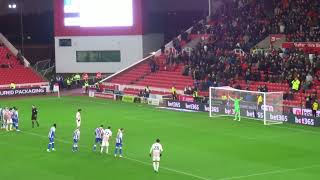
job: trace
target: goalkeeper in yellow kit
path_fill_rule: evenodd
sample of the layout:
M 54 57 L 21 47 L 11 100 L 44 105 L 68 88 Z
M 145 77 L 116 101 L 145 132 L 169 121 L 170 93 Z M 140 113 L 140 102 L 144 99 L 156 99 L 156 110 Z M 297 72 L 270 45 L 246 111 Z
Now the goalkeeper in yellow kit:
M 233 101 L 234 103 L 234 108 L 235 116 L 234 120 L 237 120 L 237 116 L 238 117 L 238 121 L 242 120 L 241 119 L 240 112 L 240 102 L 242 99 L 242 98 L 241 96 L 238 100 L 238 98 L 234 98 L 234 99 L 229 96 L 229 99 Z

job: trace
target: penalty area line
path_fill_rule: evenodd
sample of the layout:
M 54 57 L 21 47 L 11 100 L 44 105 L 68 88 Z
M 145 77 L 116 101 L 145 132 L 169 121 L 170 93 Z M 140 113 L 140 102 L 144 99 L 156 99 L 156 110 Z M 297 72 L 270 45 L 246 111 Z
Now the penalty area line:
M 164 169 L 171 172 L 178 174 L 180 174 L 203 180 L 211 180 L 208 178 L 202 177 L 200 176 L 185 172 L 169 168 L 162 166 L 161 165 L 161 169 Z M 139 163 L 144 165 L 151 166 L 151 163 L 146 162 L 136 159 L 125 156 L 121 158 L 125 159 Z M 40 137 L 43 138 L 47 138 L 49 137 L 45 136 L 35 133 L 24 131 L 19 131 L 25 134 L 27 134 Z M 61 142 L 63 143 L 72 145 L 73 144 L 68 141 L 67 141 L 59 139 L 55 139 L 56 141 Z M 91 151 L 91 149 L 86 147 L 80 146 L 81 147 L 89 151 Z

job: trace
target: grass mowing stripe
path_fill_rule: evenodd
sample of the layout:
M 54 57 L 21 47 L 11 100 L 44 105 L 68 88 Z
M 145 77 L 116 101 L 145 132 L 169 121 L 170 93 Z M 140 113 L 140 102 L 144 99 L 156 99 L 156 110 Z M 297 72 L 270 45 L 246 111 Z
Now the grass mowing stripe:
M 294 171 L 309 169 L 316 168 L 320 167 L 320 164 L 315 164 L 317 165 L 312 165 L 303 167 L 287 169 L 278 170 L 262 172 L 260 173 L 248 174 L 250 175 L 236 176 L 230 177 L 219 179 L 217 180 L 226 180 L 241 179 L 257 176 L 267 175 L 274 174 L 278 174 Z
M 162 166 L 161 169 L 166 169 L 164 170 L 170 171 L 175 173 L 184 175 L 192 177 L 199 179 L 206 180 L 210 180 L 210 179 L 196 175 L 189 173 L 173 169 L 165 167 Z M 127 157 L 123 157 L 121 158 L 125 159 L 149 166 L 151 166 L 150 163 L 138 160 L 133 158 Z M 47 138 L 49 137 L 38 134 L 25 131 L 19 131 L 25 134 L 27 134 L 40 137 L 43 138 Z M 54 139 L 56 140 L 63 143 L 72 145 L 73 144 L 69 142 L 64 140 L 58 139 Z M 91 149 L 86 147 L 80 146 L 78 147 L 82 147 L 84 149 L 91 151 Z M 109 153 L 108 155 L 110 155 Z

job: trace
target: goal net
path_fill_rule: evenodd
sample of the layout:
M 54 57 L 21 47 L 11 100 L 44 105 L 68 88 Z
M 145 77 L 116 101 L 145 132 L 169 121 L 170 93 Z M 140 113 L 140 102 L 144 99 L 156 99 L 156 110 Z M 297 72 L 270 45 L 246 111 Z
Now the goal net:
M 286 116 L 283 115 L 283 92 L 262 92 L 254 91 L 240 90 L 229 87 L 210 87 L 209 92 L 209 117 L 226 116 L 235 116 L 235 111 L 234 100 L 239 98 L 240 102 L 240 117 L 264 121 L 264 125 L 281 124 L 285 121 L 287 121 Z

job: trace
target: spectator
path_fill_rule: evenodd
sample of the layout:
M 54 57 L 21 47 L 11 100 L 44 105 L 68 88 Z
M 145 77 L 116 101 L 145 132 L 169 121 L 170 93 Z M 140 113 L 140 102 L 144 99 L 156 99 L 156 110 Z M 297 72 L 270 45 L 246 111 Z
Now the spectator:
M 16 89 L 16 85 L 13 81 L 10 85 L 10 89 L 14 89 L 12 90 Z
M 192 93 L 194 101 L 197 102 L 198 102 L 198 90 L 195 88 L 193 91 L 193 95 Z
M 306 104 L 305 102 L 305 108 L 307 109 L 311 109 L 311 97 L 309 94 L 308 96 L 306 96 L 305 100 Z
M 150 88 L 148 87 L 150 86 L 146 86 L 145 90 L 144 88 L 144 93 L 146 98 L 149 98 L 149 96 L 151 92 Z
M 294 92 L 298 92 L 300 87 L 300 80 L 296 77 L 293 81 L 292 79 L 291 85 L 292 83 L 292 89 Z
M 261 108 L 263 103 L 263 98 L 261 94 L 259 94 L 257 98 L 257 104 L 258 110 L 259 110 L 263 109 Z
M 313 103 L 312 108 L 312 113 L 314 117 L 317 117 L 317 111 L 319 107 L 318 101 L 316 99 Z
M 177 100 L 177 94 L 175 86 L 172 86 L 171 90 L 172 98 L 173 100 Z

